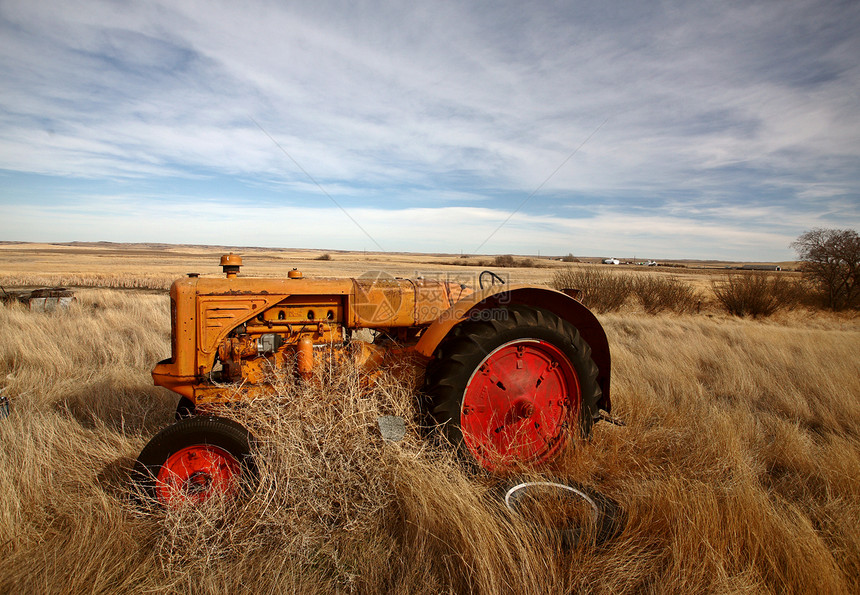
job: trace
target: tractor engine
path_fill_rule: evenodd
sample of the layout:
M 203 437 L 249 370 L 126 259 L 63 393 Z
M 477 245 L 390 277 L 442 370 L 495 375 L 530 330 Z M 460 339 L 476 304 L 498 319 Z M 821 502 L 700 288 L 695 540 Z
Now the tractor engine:
M 350 358 L 367 370 L 377 366 L 386 355 L 401 352 L 417 342 L 420 333 L 458 300 L 471 294 L 471 290 L 457 283 L 393 278 L 383 273 L 374 273 L 355 279 L 307 279 L 296 269 L 290 271 L 286 279 L 239 278 L 240 257 L 230 254 L 220 259 L 227 279 L 202 278 L 194 274 L 175 282 L 171 288 L 172 357 L 159 363 L 152 372 L 156 385 L 165 386 L 197 405 L 227 402 L 265 394 L 267 373 L 294 365 L 298 374 L 306 378 L 325 357 Z M 369 328 L 397 340 L 398 349 L 382 348 L 366 341 L 352 342 L 353 330 Z

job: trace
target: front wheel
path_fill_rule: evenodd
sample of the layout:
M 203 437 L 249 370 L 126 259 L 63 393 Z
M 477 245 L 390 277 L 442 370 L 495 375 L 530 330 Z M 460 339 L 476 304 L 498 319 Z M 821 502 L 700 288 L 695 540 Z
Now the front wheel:
M 201 416 L 184 419 L 164 429 L 151 439 L 141 452 L 135 464 L 134 475 L 143 496 L 164 506 L 172 507 L 187 502 L 199 504 L 217 495 L 232 497 L 243 484 L 252 483 L 256 476 L 256 468 L 250 451 L 253 439 L 247 429 L 232 420 L 214 416 Z
M 427 370 L 425 389 L 426 411 L 445 438 L 490 471 L 502 472 L 546 463 L 556 458 L 566 447 L 572 434 L 589 434 L 601 394 L 597 380 L 598 370 L 591 358 L 591 349 L 573 326 L 547 310 L 516 305 L 477 312 L 474 319 L 459 324 L 438 348 Z

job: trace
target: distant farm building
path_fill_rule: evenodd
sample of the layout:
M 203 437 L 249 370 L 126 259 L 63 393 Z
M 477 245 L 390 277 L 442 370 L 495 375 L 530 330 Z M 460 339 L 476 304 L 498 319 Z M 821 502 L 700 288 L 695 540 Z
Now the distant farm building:
M 781 267 L 778 265 L 754 264 L 748 264 L 741 267 L 740 266 L 740 270 L 768 271 L 782 271 Z

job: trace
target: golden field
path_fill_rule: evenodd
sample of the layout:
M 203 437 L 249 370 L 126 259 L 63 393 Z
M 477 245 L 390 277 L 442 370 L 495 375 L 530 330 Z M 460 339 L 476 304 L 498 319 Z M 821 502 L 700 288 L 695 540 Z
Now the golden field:
M 599 315 L 609 337 L 613 360 L 613 413 L 628 423 L 623 428 L 599 422 L 591 439 L 577 444 L 552 473 L 554 477 L 582 483 L 617 501 L 624 512 L 623 530 L 609 542 L 564 548 L 557 537 L 508 514 L 502 505 L 496 480 L 463 468 L 450 454 L 421 441 L 412 413 L 415 395 L 406 387 L 386 378 L 370 393 L 361 390 L 355 370 L 326 370 L 317 383 L 301 384 L 285 378 L 275 398 L 223 413 L 246 423 L 258 437 L 261 483 L 251 498 L 163 512 L 139 509 L 130 500 L 129 470 L 142 445 L 172 418 L 176 397 L 150 383 L 149 369 L 169 353 L 168 299 L 163 291 L 120 291 L 125 287 L 163 288 L 184 272 L 217 273 L 218 248 L 140 249 L 140 253 L 47 246 L 28 255 L 8 244 L 1 247 L 0 284 L 107 285 L 78 291 L 78 302 L 66 312 L 37 313 L 16 306 L 0 308 L 0 385 L 11 400 L 10 416 L 0 419 L 0 592 L 20 593 L 289 593 L 346 592 L 371 593 L 740 593 L 855 593 L 860 591 L 860 327 L 856 318 L 797 310 L 759 321 L 729 317 L 710 307 L 699 314 L 648 315 L 635 310 Z M 376 267 L 403 276 L 426 270 L 457 270 L 448 257 L 361 255 L 316 262 L 319 252 L 243 252 L 247 274 L 283 274 L 296 265 L 308 274 L 357 274 Z M 376 416 L 394 414 L 409 420 L 404 441 L 385 444 L 376 433 Z M 553 268 L 509 269 L 515 281 L 548 281 Z
M 230 250 L 242 256 L 244 263 L 242 274 L 248 276 L 284 276 L 293 268 L 299 268 L 305 275 L 354 277 L 371 270 L 383 270 L 395 276 L 409 277 L 446 274 L 471 282 L 483 268 L 499 269 L 488 263 L 493 257 L 405 253 L 349 252 L 318 250 L 280 249 L 144 244 L 87 243 L 83 244 L 47 244 L 0 242 L 0 286 L 39 286 L 58 285 L 92 287 L 167 289 L 176 278 L 191 272 L 207 275 L 220 275 L 219 258 Z M 676 277 L 704 291 L 710 286 L 710 279 L 739 263 L 706 261 L 687 261 L 672 263 L 680 267 L 609 266 L 597 265 L 599 258 L 585 258 L 583 263 L 610 270 Z M 510 282 L 547 283 L 556 271 L 565 269 L 570 264 L 547 258 L 514 257 L 517 262 L 530 260 L 533 266 L 516 266 L 500 270 Z M 776 263 L 786 268 L 794 268 L 795 263 Z M 318 260 L 327 253 L 331 260 Z
M 0 243 L 0 256 L 4 263 L 0 270 L 0 285 L 66 285 L 129 288 L 167 289 L 176 278 L 192 272 L 208 275 L 220 275 L 219 258 L 230 250 L 242 256 L 244 263 L 242 274 L 249 276 L 284 276 L 293 268 L 299 268 L 305 275 L 324 276 L 358 276 L 367 271 L 383 269 L 392 275 L 410 277 L 422 274 L 444 272 L 470 277 L 476 268 L 446 264 L 470 260 L 448 255 L 345 252 L 314 250 L 283 250 L 259 248 L 238 248 L 182 246 L 97 244 L 93 245 Z M 508 270 L 513 281 L 522 282 L 548 279 L 553 269 L 514 268 Z M 549 267 L 560 267 L 563 263 L 546 260 L 544 264 Z M 332 260 L 316 260 L 326 253 Z

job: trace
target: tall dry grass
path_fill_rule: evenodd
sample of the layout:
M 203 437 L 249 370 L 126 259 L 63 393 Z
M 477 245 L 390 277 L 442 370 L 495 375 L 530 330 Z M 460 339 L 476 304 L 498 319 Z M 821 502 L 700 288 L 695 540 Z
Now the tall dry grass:
M 12 415 L 0 421 L 0 551 L 0 592 L 357 592 L 361 593 L 734 592 L 858 592 L 860 581 L 860 387 L 857 371 L 860 331 L 846 323 L 763 323 L 747 320 L 682 316 L 604 315 L 613 353 L 614 412 L 628 422 L 625 428 L 598 423 L 591 441 L 579 443 L 551 474 L 601 491 L 624 507 L 626 522 L 621 533 L 609 542 L 562 549 L 559 539 L 504 512 L 495 480 L 463 469 L 451 455 L 424 443 L 411 415 L 416 397 L 403 385 L 386 378 L 372 392 L 363 389 L 355 370 L 322 370 L 317 382 L 304 385 L 283 377 L 275 398 L 222 412 L 248 425 L 259 439 L 260 483 L 252 498 L 165 511 L 135 509 L 128 501 L 128 473 L 134 457 L 149 437 L 171 418 L 175 399 L 149 385 L 148 368 L 169 352 L 166 297 L 88 290 L 73 311 L 54 314 L 30 313 L 18 308 L 0 310 L 0 377 L 12 399 Z M 375 426 L 378 415 L 402 415 L 408 420 L 407 437 L 399 443 L 383 443 Z
M 602 313 L 617 312 L 634 300 L 647 314 L 655 314 L 667 311 L 681 313 L 686 313 L 700 310 L 703 299 L 691 285 L 675 277 L 668 277 L 661 275 L 623 272 L 610 270 L 604 267 L 569 267 L 555 272 L 549 285 L 558 290 L 570 288 L 579 289 L 582 293 L 580 297 L 582 303 L 594 311 Z
M 65 272 L 61 273 L 10 273 L 0 274 L 0 286 L 7 287 L 33 286 L 54 287 L 72 287 L 126 289 L 150 289 L 159 290 L 168 289 L 176 279 L 178 275 L 169 273 L 163 274 L 137 273 L 131 275 L 123 273 L 88 273 Z
M 692 286 L 674 277 L 665 277 L 645 274 L 633 277 L 632 284 L 632 291 L 647 314 L 657 314 L 665 311 L 681 313 L 687 313 L 700 310 L 702 298 Z
M 549 285 L 558 290 L 567 289 L 578 289 L 582 292 L 579 299 L 588 307 L 594 311 L 600 313 L 618 311 L 627 302 L 633 290 L 633 278 L 629 275 L 608 270 L 606 267 L 569 267 L 555 272 Z

